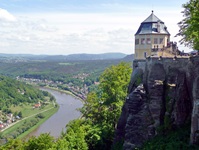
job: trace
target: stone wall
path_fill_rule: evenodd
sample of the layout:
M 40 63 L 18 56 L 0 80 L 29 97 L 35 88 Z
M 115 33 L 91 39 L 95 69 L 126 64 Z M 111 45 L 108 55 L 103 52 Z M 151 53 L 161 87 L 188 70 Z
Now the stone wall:
M 160 132 L 160 127 L 163 127 L 165 129 L 169 129 L 183 126 L 185 124 L 191 123 L 191 128 L 190 143 L 197 143 L 199 140 L 199 56 L 194 57 L 186 58 L 148 58 L 144 61 L 135 61 L 133 65 L 133 71 L 126 101 L 123 107 L 121 116 L 119 120 L 116 132 L 115 142 L 124 140 L 124 144 L 123 146 L 124 150 L 130 150 L 134 148 L 139 147 L 148 139 L 152 138 Z

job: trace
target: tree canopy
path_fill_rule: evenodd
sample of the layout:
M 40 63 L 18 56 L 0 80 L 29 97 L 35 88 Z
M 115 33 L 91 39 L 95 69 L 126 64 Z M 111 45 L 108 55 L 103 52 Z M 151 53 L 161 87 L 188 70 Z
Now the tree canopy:
M 184 10 L 182 11 L 184 19 L 178 23 L 178 24 L 180 28 L 179 33 L 178 32 L 177 36 L 182 36 L 182 39 L 180 40 L 181 44 L 185 44 L 185 46 L 188 46 L 194 48 L 195 50 L 199 50 L 199 0 L 190 0 L 190 1 L 183 5 Z
M 22 103 L 35 103 L 39 101 L 37 100 L 44 100 L 44 96 L 43 92 L 36 88 L 34 88 L 30 85 L 17 81 L 8 77 L 2 76 L 0 76 L 0 110 L 7 112 L 8 108 L 12 105 L 18 105 Z
M 100 83 L 98 87 L 97 92 L 93 92 L 89 93 L 85 103 L 81 111 L 85 120 L 84 126 L 86 125 L 87 126 L 86 136 L 85 136 L 89 149 L 110 149 L 113 139 L 115 127 L 117 123 L 119 116 L 121 113 L 121 109 L 125 100 L 126 95 L 127 93 L 127 89 L 130 79 L 130 75 L 132 71 L 132 70 L 129 64 L 123 62 L 115 66 L 112 66 L 106 69 L 100 77 Z

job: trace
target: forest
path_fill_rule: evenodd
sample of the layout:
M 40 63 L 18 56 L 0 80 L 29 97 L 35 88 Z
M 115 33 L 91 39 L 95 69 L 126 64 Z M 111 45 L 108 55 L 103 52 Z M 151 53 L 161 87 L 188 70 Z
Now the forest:
M 31 103 L 33 104 L 38 102 L 38 100 L 43 101 L 45 100 L 45 96 L 48 95 L 46 92 L 43 92 L 31 86 L 15 80 L 4 76 L 0 76 L 0 110 L 4 112 L 8 112 L 9 114 L 10 110 L 9 109 L 12 105 L 17 106 L 23 103 Z

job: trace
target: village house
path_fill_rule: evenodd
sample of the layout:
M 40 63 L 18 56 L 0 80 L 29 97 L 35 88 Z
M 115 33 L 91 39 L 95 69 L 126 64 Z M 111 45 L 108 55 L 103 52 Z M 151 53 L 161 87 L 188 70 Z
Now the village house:
M 7 117 L 10 119 L 14 118 L 13 117 L 13 115 L 14 114 L 11 113 L 7 114 Z
M 3 129 L 4 128 L 4 124 L 0 124 L 0 129 Z
M 36 104 L 34 104 L 33 108 L 40 108 L 41 107 L 41 103 L 39 102 Z

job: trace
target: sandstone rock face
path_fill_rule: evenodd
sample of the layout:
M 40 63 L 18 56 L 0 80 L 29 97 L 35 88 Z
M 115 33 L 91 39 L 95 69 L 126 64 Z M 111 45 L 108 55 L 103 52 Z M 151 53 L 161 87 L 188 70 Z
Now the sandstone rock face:
M 185 124 L 191 123 L 191 128 L 190 143 L 197 143 L 199 140 L 199 56 L 189 58 L 179 58 L 174 60 L 171 58 L 148 58 L 145 62 L 145 66 L 143 66 L 143 61 L 141 67 L 139 67 L 139 62 L 134 61 L 134 71 L 133 71 L 126 101 L 123 107 L 121 117 L 120 117 L 116 131 L 115 142 L 124 141 L 123 148 L 125 150 L 131 150 L 142 145 L 145 141 L 153 137 L 159 133 L 160 127 L 162 127 L 165 129 L 169 129 L 177 127 L 180 127 Z

